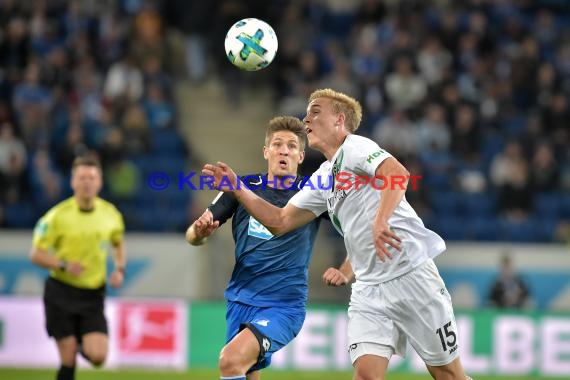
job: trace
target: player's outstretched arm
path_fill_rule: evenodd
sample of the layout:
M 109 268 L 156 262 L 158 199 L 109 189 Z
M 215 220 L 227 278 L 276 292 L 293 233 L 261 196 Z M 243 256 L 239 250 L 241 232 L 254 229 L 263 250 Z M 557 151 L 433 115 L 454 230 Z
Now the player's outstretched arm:
M 196 246 L 202 245 L 206 242 L 207 238 L 213 234 L 215 230 L 219 227 L 219 221 L 214 221 L 212 212 L 208 209 L 186 230 L 186 239 L 189 244 Z
M 354 277 L 354 273 L 351 266 L 348 256 L 338 269 L 332 267 L 327 269 L 324 273 L 322 278 L 324 283 L 330 286 L 334 286 L 336 287 L 345 285 L 352 281 Z
M 242 183 L 238 184 L 239 180 L 231 168 L 223 162 L 219 162 L 215 165 L 207 164 L 203 167 L 202 173 L 212 177 L 214 181 L 213 185 L 221 191 L 228 192 L 232 192 L 236 198 L 246 209 L 250 215 L 251 215 L 267 228 L 272 234 L 279 235 L 291 231 L 313 220 L 316 216 L 311 211 L 299 208 L 289 204 L 282 208 L 273 205 L 258 196 L 248 189 L 246 185 Z

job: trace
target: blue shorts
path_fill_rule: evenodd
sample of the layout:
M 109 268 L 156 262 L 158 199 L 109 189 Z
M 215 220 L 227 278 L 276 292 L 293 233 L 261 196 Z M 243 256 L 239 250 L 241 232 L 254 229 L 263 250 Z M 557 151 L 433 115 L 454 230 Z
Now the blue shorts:
M 260 355 L 256 364 L 254 364 L 247 373 L 268 367 L 271 362 L 271 355 L 286 345 L 296 337 L 302 327 L 305 317 L 306 312 L 304 308 L 278 307 L 257 307 L 235 302 L 228 302 L 226 315 L 227 329 L 226 343 L 230 342 L 241 330 L 247 327 L 254 333 L 260 344 Z

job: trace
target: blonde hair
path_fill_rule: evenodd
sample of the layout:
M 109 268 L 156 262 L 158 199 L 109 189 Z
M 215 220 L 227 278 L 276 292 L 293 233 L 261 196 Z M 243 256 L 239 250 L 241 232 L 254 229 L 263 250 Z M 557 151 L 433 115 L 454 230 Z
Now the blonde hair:
M 288 116 L 277 116 L 270 120 L 267 127 L 265 141 L 265 145 L 268 146 L 272 136 L 275 132 L 282 131 L 289 131 L 295 134 L 298 138 L 300 150 L 303 151 L 305 147 L 306 134 L 304 125 L 302 121 L 296 117 Z
M 336 114 L 344 114 L 346 118 L 345 127 L 350 133 L 354 133 L 359 127 L 362 117 L 362 108 L 359 102 L 355 99 L 347 95 L 328 88 L 324 89 L 316 89 L 310 96 L 309 103 L 318 98 L 327 98 L 331 99 L 332 110 Z

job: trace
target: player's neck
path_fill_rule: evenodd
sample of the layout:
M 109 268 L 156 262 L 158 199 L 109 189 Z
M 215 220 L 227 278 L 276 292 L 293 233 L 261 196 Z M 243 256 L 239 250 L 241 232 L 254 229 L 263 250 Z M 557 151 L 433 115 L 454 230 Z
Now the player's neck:
M 336 139 L 335 143 L 331 144 L 321 151 L 325 156 L 325 158 L 329 161 L 331 160 L 340 148 L 344 143 L 349 134 L 343 134 Z
M 94 209 L 95 198 L 83 198 L 78 196 L 74 196 L 75 200 L 79 208 L 83 211 L 90 211 Z

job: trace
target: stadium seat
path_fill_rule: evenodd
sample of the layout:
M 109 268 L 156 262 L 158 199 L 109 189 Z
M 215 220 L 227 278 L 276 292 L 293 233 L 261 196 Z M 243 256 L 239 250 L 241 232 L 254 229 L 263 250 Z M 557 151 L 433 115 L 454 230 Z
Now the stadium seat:
M 540 219 L 558 219 L 561 214 L 563 204 L 561 194 L 554 192 L 548 193 L 542 193 L 536 194 L 535 198 L 534 207 L 534 214 Z
M 486 217 L 477 217 L 470 219 L 468 223 L 469 235 L 470 239 L 477 241 L 497 241 L 501 239 L 501 229 L 499 220 L 493 216 Z
M 570 219 L 570 194 L 563 194 L 560 199 L 561 203 L 561 208 L 560 213 L 561 211 L 561 217 L 566 219 Z
M 20 203 L 7 204 L 4 208 L 4 215 L 6 227 L 11 228 L 15 228 L 26 229 L 31 227 L 34 225 L 37 218 L 34 212 L 32 204 L 24 202 L 18 202 Z
M 166 157 L 185 157 L 187 153 L 184 140 L 177 131 L 168 129 L 166 130 L 162 130 L 152 131 L 151 142 L 151 151 L 155 156 Z
M 496 210 L 495 198 L 493 194 L 485 193 L 476 193 L 474 194 L 463 194 L 460 200 L 460 208 L 465 211 L 467 217 L 472 218 L 490 218 L 495 214 Z
M 446 240 L 459 241 L 468 239 L 468 230 L 465 224 L 465 219 L 462 218 L 445 216 L 440 218 L 439 218 L 436 224 L 436 231 Z
M 439 217 L 440 216 L 455 216 L 459 214 L 460 206 L 459 200 L 460 196 L 456 192 L 448 191 L 433 191 L 430 197 L 430 202 L 435 214 Z
M 539 239 L 539 234 L 537 229 L 538 225 L 531 220 L 524 221 L 520 222 L 514 222 L 506 220 L 502 222 L 502 228 L 504 239 L 511 242 L 535 242 Z

